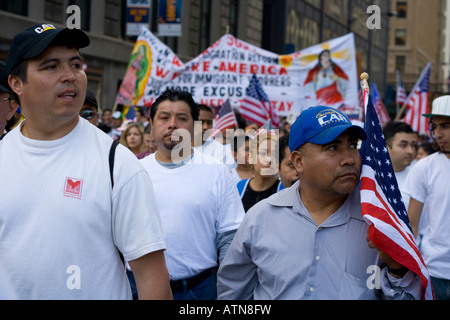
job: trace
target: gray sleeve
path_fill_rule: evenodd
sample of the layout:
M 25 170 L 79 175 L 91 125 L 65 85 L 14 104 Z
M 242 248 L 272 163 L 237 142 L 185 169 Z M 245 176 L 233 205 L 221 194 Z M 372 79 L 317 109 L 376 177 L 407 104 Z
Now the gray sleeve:
M 383 298 L 387 300 L 420 300 L 422 293 L 422 282 L 419 275 L 416 274 L 409 270 L 404 277 L 399 279 L 392 276 L 388 273 L 387 268 L 383 268 L 381 271 L 381 287 L 383 294 Z
M 222 262 L 224 257 L 228 250 L 235 235 L 237 230 L 234 230 L 222 233 L 218 233 L 216 237 L 216 246 L 218 250 L 219 266 Z
M 217 275 L 218 279 L 217 283 L 218 297 L 219 300 L 249 300 L 253 299 L 253 294 L 254 288 L 257 284 L 256 266 L 252 261 L 249 247 L 250 239 L 248 238 L 251 233 L 247 228 L 244 222 L 237 231 L 226 255 L 221 264 Z

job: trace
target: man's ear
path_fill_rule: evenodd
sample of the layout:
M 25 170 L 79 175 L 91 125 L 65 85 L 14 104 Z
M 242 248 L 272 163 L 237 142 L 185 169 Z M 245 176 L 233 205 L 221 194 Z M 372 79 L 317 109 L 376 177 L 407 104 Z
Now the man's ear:
M 10 75 L 8 78 L 8 83 L 11 88 L 16 94 L 19 98 L 19 100 L 22 93 L 23 82 L 20 78 L 19 76 L 14 75 Z
M 303 160 L 304 162 L 304 155 L 301 151 L 297 150 L 296 150 L 291 153 L 291 160 L 298 174 L 299 174 L 303 173 L 304 167 Z

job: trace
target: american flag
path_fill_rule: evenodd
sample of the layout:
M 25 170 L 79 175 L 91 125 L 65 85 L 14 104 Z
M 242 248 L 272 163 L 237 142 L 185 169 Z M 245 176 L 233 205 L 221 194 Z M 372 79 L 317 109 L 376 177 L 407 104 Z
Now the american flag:
M 243 117 L 258 125 L 259 126 L 263 126 L 269 116 L 272 122 L 273 126 L 279 127 L 280 123 L 279 119 L 271 105 L 267 95 L 264 91 L 261 84 L 257 78 L 255 74 L 251 78 L 249 85 L 246 90 L 246 95 L 241 103 L 240 112 Z
M 397 86 L 396 103 L 398 106 L 402 106 L 406 100 L 407 97 L 405 89 L 402 82 L 399 70 L 396 71 L 397 82 Z
M 127 113 L 126 114 L 125 119 L 131 122 L 136 122 L 137 120 L 136 111 L 134 106 L 130 106 Z
M 213 135 L 216 135 L 223 130 L 227 129 L 228 128 L 233 127 L 238 125 L 237 120 L 229 99 L 227 99 L 225 103 L 221 106 L 215 118 L 215 123 L 214 121 L 213 129 L 215 129 Z
M 372 83 L 372 104 L 373 104 L 382 127 L 390 121 L 390 118 L 388 114 L 376 87 L 375 83 Z
M 405 103 L 407 107 L 405 116 L 402 121 L 411 125 L 413 130 L 420 133 L 424 133 L 428 132 L 428 118 L 422 116 L 422 114 L 428 113 L 429 105 L 428 99 L 429 83 L 431 63 L 428 63 L 407 99 Z
M 267 133 L 272 135 L 276 135 L 276 132 L 272 125 L 270 118 L 268 119 L 267 119 L 266 123 L 257 130 L 255 134 L 257 135 L 262 134 L 263 134 Z
M 362 169 L 360 189 L 361 197 L 361 206 L 363 217 L 369 225 L 369 235 L 372 242 L 381 250 L 399 263 L 420 276 L 423 286 L 423 299 L 433 299 L 429 273 L 418 249 L 413 235 L 405 206 L 398 186 L 382 131 L 381 126 L 372 103 L 369 98 L 366 112 L 365 127 L 368 139 L 362 143 L 361 149 Z

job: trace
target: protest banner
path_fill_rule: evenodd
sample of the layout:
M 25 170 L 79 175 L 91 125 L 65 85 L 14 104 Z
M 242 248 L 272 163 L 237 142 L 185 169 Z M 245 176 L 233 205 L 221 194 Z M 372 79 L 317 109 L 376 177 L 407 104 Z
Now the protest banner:
M 330 40 L 324 43 L 313 46 L 300 51 L 294 54 L 294 58 L 300 63 L 303 102 L 299 102 L 305 107 L 319 105 L 324 105 L 336 108 L 347 114 L 351 120 L 361 119 L 362 111 L 358 98 L 358 88 L 359 82 L 357 73 L 356 56 L 354 41 L 354 35 L 352 33 Z
M 157 97 L 168 88 L 179 89 L 190 92 L 196 102 L 213 107 L 220 107 L 228 98 L 233 107 L 238 109 L 253 75 L 256 74 L 278 116 L 288 116 L 291 112 L 298 113 L 311 105 L 324 104 L 340 108 L 346 113 L 359 115 L 360 109 L 358 103 L 358 84 L 353 33 L 289 55 L 278 55 L 240 40 L 229 34 L 223 36 L 197 57 L 184 65 L 170 49 L 148 30 L 143 28 L 136 44 L 116 102 L 123 105 L 132 104 L 139 106 L 150 106 Z M 329 67 L 325 59 L 324 50 L 329 54 Z M 319 60 L 324 61 L 320 65 Z

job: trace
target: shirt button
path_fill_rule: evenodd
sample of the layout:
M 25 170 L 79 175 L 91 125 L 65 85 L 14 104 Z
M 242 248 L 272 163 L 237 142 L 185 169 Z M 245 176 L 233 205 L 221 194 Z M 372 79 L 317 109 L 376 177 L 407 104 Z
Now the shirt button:
M 312 294 L 315 290 L 312 286 L 309 290 Z
M 320 260 L 320 256 L 316 256 L 315 260 L 316 258 L 316 261 L 318 261 Z

